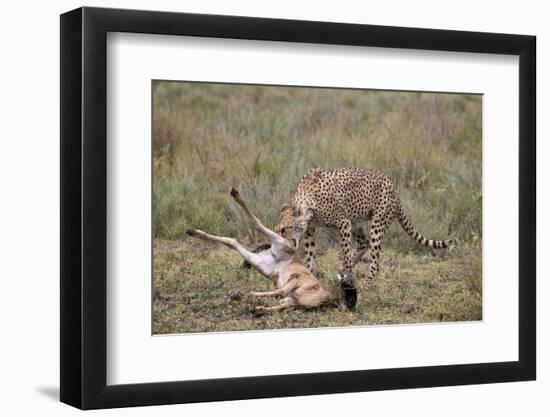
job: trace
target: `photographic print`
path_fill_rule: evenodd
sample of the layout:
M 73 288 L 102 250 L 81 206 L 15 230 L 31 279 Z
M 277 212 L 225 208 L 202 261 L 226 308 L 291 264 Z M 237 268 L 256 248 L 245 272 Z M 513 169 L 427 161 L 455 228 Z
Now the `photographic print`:
M 153 80 L 152 89 L 153 334 L 166 334 L 479 321 L 482 317 L 482 95 L 356 89 L 232 84 Z

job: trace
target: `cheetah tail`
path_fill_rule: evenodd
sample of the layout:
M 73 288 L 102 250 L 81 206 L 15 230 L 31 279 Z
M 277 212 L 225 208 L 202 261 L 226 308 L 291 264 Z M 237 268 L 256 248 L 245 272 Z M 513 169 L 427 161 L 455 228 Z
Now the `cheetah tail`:
M 451 247 L 453 244 L 453 240 L 435 240 L 429 239 L 423 236 L 412 226 L 405 213 L 401 205 L 400 204 L 399 211 L 399 216 L 398 218 L 399 222 L 408 235 L 418 243 L 422 245 L 436 249 L 443 249 Z

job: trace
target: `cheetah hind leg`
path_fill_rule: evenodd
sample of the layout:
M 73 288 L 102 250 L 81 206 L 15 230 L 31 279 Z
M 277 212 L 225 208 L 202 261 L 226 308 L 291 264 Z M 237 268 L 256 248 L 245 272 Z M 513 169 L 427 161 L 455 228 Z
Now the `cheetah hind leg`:
M 364 228 L 360 226 L 356 226 L 352 231 L 352 236 L 354 241 L 356 245 L 356 250 L 353 263 L 354 268 L 357 264 L 361 264 L 365 265 L 365 272 L 368 272 L 368 265 L 370 261 L 371 256 L 370 243 L 365 233 Z
M 367 285 L 371 285 L 379 275 L 381 246 L 384 235 L 390 224 L 387 220 L 387 216 L 380 216 L 373 219 L 371 227 L 370 251 L 371 257 L 368 276 L 366 281 Z

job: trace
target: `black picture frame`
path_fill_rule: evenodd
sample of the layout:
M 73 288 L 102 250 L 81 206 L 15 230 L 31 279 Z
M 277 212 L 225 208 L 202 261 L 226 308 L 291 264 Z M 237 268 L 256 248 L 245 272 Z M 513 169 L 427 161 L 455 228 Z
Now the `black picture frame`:
M 536 38 L 532 36 L 303 21 L 226 16 L 95 8 L 84 7 L 61 15 L 61 304 L 60 312 L 61 328 L 61 401 L 82 409 L 104 408 L 290 396 L 534 380 L 536 376 L 536 99 Z M 265 376 L 120 385 L 106 385 L 107 369 L 107 283 L 107 180 L 106 41 L 108 32 L 121 32 L 346 45 L 515 55 L 519 58 L 519 361 L 505 362 Z

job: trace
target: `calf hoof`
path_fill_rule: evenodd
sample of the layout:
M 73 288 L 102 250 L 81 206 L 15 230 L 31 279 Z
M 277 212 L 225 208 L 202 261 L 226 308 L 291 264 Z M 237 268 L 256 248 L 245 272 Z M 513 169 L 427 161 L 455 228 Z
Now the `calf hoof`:
M 338 274 L 338 279 L 343 298 L 344 302 L 346 306 L 349 310 L 353 310 L 355 308 L 357 301 L 357 291 L 350 274 L 343 273 L 345 274 Z
M 257 317 L 262 316 L 266 313 L 264 307 L 258 306 L 254 307 L 250 307 L 249 310 L 250 313 Z
M 249 262 L 245 261 L 243 261 L 240 266 L 241 269 L 249 269 L 251 268 L 251 264 Z
M 357 292 L 356 288 L 352 285 L 353 286 L 347 287 L 342 285 L 341 288 L 343 293 L 344 299 L 346 306 L 349 310 L 354 310 L 355 306 L 357 302 Z
M 242 300 L 243 296 L 243 294 L 239 291 L 237 291 L 230 294 L 230 299 L 234 301 L 238 301 Z

